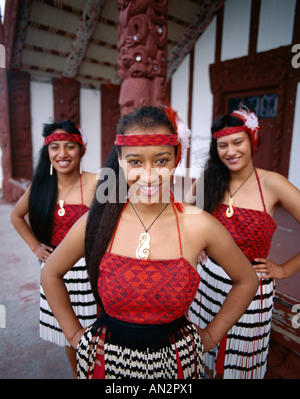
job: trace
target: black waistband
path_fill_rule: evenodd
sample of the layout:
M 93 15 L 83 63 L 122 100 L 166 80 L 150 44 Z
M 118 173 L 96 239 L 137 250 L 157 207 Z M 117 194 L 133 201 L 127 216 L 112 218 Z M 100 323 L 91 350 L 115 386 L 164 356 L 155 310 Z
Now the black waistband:
M 107 315 L 105 312 L 101 312 L 101 313 L 97 320 L 93 326 L 94 333 L 105 326 L 107 329 L 105 340 L 114 344 L 127 347 L 145 350 L 147 348 L 155 347 L 156 349 L 170 344 L 170 338 L 177 339 L 181 329 L 191 324 L 186 318 L 185 316 L 168 323 L 158 324 L 143 324 L 126 322 Z

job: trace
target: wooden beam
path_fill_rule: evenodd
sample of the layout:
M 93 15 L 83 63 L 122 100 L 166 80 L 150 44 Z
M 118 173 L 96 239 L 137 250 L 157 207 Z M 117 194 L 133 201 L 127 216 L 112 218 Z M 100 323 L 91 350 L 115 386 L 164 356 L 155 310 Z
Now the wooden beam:
M 79 72 L 82 61 L 87 50 L 88 45 L 91 40 L 93 34 L 97 24 L 104 2 L 104 0 L 88 0 L 84 9 L 81 19 L 71 46 L 70 52 L 67 58 L 66 63 L 63 74 L 63 77 L 69 79 L 75 79 Z
M 22 63 L 22 58 L 27 30 L 29 22 L 29 18 L 31 10 L 32 4 L 32 0 L 24 0 L 20 2 L 18 10 L 18 15 L 22 15 L 22 18 L 19 18 L 16 24 L 14 33 L 13 33 L 12 37 L 15 38 L 15 31 L 16 33 L 16 40 L 12 39 L 14 40 L 11 57 L 9 64 L 9 69 L 16 70 L 20 70 Z

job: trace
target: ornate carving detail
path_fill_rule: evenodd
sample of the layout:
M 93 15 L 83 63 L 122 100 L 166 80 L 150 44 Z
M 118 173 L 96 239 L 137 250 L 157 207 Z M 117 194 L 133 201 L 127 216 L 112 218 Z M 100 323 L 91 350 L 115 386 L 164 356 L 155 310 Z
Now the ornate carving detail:
M 12 159 L 13 178 L 24 178 L 30 180 L 32 177 L 32 155 L 31 132 L 31 122 L 30 99 L 30 79 L 29 74 L 22 72 L 10 74 L 9 82 L 10 118 L 11 133 Z
M 61 79 L 53 78 L 54 104 L 54 116 L 56 121 L 61 121 L 69 119 L 73 121 L 76 125 L 80 125 L 80 115 L 79 111 L 80 101 L 80 96 L 79 89 L 80 91 L 80 86 L 79 82 L 71 81 L 68 83 L 63 82 Z
M 101 88 L 101 153 L 101 162 L 103 166 L 107 157 L 114 143 L 116 135 L 116 129 L 120 116 L 120 108 L 118 102 L 119 95 L 120 91 L 120 86 L 116 85 L 109 84 L 107 85 L 102 85 Z
M 212 92 L 215 93 L 222 91 L 246 90 L 255 87 L 263 87 L 267 86 L 269 82 L 277 82 L 285 78 L 287 69 L 290 67 L 290 53 L 288 48 L 282 47 L 281 48 L 263 53 L 258 53 L 253 60 L 249 61 L 249 57 L 244 57 L 237 59 L 216 63 L 210 66 Z M 255 86 L 253 86 L 253 82 L 255 82 Z
M 8 66 L 13 70 L 19 70 L 21 66 L 25 40 L 31 10 L 32 6 L 32 0 L 25 0 L 20 2 L 18 10 L 17 27 L 15 30 L 14 46 L 13 51 L 11 55 L 11 61 Z
M 9 110 L 8 92 L 7 79 L 7 71 L 4 69 L 0 69 L 0 144 L 2 151 L 2 158 L 1 163 L 3 175 L 3 193 L 5 198 L 7 198 L 9 193 L 9 180 L 12 176 L 11 157 L 10 131 Z
M 2 151 L 3 193 L 5 199 L 10 202 L 18 200 L 25 190 L 30 182 L 32 166 L 31 141 L 30 111 L 29 106 L 30 102 L 28 98 L 29 93 L 28 88 L 29 81 L 23 78 L 22 83 L 22 76 L 13 76 L 20 79 L 18 80 L 10 78 L 10 99 L 8 92 L 8 78 L 6 70 L 0 68 L 0 143 Z M 19 100 L 18 96 L 22 97 Z
M 97 24 L 98 20 L 104 1 L 105 0 L 89 0 L 86 5 L 84 9 L 83 14 L 80 21 L 70 52 L 67 59 L 66 64 L 64 71 L 63 76 L 69 79 L 73 79 L 77 76 L 83 58 L 87 48 L 88 44 Z
M 121 113 L 125 114 L 137 105 L 148 104 L 156 105 L 165 101 L 166 95 L 166 83 L 165 83 L 167 63 L 167 24 L 166 20 L 167 6 L 167 0 L 162 0 L 158 1 L 136 0 L 131 1 L 125 0 L 118 0 L 119 19 L 120 23 L 118 29 L 119 41 L 118 45 L 119 53 L 118 68 L 120 76 L 123 81 L 120 96 Z

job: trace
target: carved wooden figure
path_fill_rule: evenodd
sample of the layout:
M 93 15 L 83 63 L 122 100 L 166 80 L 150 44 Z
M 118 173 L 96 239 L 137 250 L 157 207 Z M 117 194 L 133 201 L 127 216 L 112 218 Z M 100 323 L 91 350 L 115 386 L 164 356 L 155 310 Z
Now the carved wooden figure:
M 139 105 L 157 105 L 165 103 L 166 95 L 167 46 L 167 24 L 166 20 L 167 8 L 167 0 L 156 1 L 136 0 L 131 1 L 125 0 L 118 0 L 118 7 L 120 24 L 118 28 L 119 41 L 118 46 L 119 51 L 118 68 L 122 82 L 119 101 L 122 115 L 128 113 L 135 107 Z

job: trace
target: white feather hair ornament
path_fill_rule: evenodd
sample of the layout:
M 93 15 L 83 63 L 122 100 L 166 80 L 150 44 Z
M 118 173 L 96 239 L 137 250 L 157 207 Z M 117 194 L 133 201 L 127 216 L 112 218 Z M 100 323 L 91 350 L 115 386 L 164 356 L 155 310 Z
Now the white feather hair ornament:
M 259 122 L 257 117 L 254 113 L 249 111 L 249 109 L 245 106 L 244 105 L 241 109 L 234 111 L 231 115 L 236 117 L 240 119 L 244 122 L 244 126 L 246 127 L 246 131 L 250 134 L 250 136 L 252 147 L 252 151 L 253 155 L 254 155 L 257 149 L 259 142 L 259 133 L 260 127 Z
M 178 117 L 176 118 L 177 132 L 177 138 L 180 143 L 182 148 L 182 152 L 186 151 L 190 146 L 190 143 L 191 131 L 188 127 L 182 120 L 182 119 Z
M 246 126 L 249 133 L 254 134 L 258 133 L 260 126 L 259 127 L 259 122 L 257 117 L 254 113 L 249 111 L 249 109 L 245 106 L 243 106 L 243 108 L 239 110 L 233 111 L 232 115 L 237 117 L 243 121 L 245 126 Z

